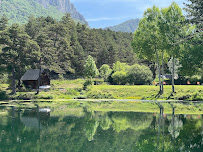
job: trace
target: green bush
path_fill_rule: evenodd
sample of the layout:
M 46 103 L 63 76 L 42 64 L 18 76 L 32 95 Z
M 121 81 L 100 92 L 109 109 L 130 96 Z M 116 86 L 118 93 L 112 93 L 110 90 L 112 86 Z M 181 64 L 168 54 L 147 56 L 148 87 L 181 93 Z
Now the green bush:
M 113 64 L 113 70 L 114 72 L 121 71 L 127 71 L 130 66 L 128 64 L 119 62 L 118 60 L 117 62 Z
M 88 79 L 88 81 L 87 79 L 83 85 L 83 90 L 86 90 L 88 86 L 92 85 L 92 81 Z
M 113 84 L 121 85 L 125 85 L 127 82 L 127 73 L 123 71 L 118 71 L 114 73 L 113 73 L 112 77 L 113 81 Z
M 202 76 L 195 75 L 194 76 L 188 77 L 189 76 L 185 77 L 181 77 L 181 76 L 176 80 L 175 81 L 176 86 L 177 85 L 181 85 L 179 84 L 183 85 L 187 85 L 188 80 L 189 81 L 191 85 L 197 85 L 197 82 L 200 82 L 200 84 L 203 83 L 203 78 L 200 77 Z M 164 81 L 168 84 L 171 84 L 171 80 L 166 80 Z
M 124 85 L 128 83 L 132 85 L 140 85 L 151 84 L 153 80 L 153 75 L 151 71 L 147 66 L 141 65 L 136 64 L 132 66 L 125 65 L 126 68 L 125 67 L 122 71 L 122 68 L 124 65 L 122 67 L 122 64 L 118 64 L 119 62 L 113 66 L 118 65 L 119 65 L 117 69 L 121 69 L 121 71 L 114 71 L 114 72 L 111 77 L 112 79 L 113 84 Z
M 8 74 L 3 74 L 5 73 L 1 74 L 0 75 L 0 83 L 2 84 L 6 84 L 8 81 Z
M 8 97 L 5 91 L 0 90 L 0 99 L 1 101 L 4 100 L 8 99 Z
M 65 79 L 64 78 L 63 74 L 58 74 L 59 81 L 60 79 L 61 81 Z
M 199 82 L 201 83 L 201 81 L 202 83 L 201 76 L 195 75 L 194 76 L 186 78 L 188 82 L 189 80 L 190 82 L 190 84 L 196 85 L 198 81 Z
M 136 65 L 131 66 L 128 70 L 127 73 L 127 81 L 129 84 L 136 85 L 140 85 L 151 84 L 151 83 L 153 80 L 153 75 L 151 71 L 147 66 L 135 64 Z
M 100 69 L 100 77 L 104 79 L 104 81 L 107 81 L 108 78 L 112 72 L 112 71 L 109 65 L 105 64 L 104 63 Z
M 87 60 L 86 61 L 86 62 L 84 66 L 84 73 L 87 78 L 94 78 L 99 75 L 99 72 L 96 66 L 94 59 L 91 55 L 89 55 Z

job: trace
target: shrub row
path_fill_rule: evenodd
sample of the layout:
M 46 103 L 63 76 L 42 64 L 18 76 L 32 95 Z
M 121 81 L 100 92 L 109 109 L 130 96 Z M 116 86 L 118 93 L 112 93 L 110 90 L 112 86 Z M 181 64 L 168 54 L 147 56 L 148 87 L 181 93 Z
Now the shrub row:
M 118 85 L 124 85 L 128 83 L 128 84 L 133 85 L 142 85 L 151 84 L 153 80 L 153 75 L 151 71 L 148 67 L 143 65 L 136 64 L 132 66 L 130 66 L 124 71 L 117 71 L 115 72 L 111 75 L 112 83 Z

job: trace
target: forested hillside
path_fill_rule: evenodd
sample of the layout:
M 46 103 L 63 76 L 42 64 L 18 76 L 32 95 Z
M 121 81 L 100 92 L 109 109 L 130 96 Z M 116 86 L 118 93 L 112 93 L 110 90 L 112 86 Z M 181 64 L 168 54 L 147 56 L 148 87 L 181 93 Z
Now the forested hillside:
M 9 23 L 26 23 L 28 19 L 29 16 L 32 15 L 36 17 L 43 16 L 48 17 L 46 16 L 50 16 L 54 18 L 55 19 L 60 20 L 63 15 L 67 12 L 71 14 L 71 17 L 75 19 L 77 21 L 79 21 L 84 24 L 88 24 L 85 20 L 83 16 L 76 10 L 73 4 L 71 4 L 70 0 L 0 0 L 0 15 L 1 17 L 4 13 L 9 19 Z
M 111 66 L 117 61 L 125 62 L 131 64 L 135 62 L 135 55 L 132 50 L 131 46 L 131 42 L 133 38 L 133 35 L 129 33 L 114 32 L 109 30 L 95 29 L 90 29 L 85 26 L 87 25 L 76 24 L 67 13 L 59 22 L 50 17 L 41 17 L 37 18 L 31 17 L 29 18 L 29 22 L 23 27 L 16 24 L 6 28 L 1 28 L 1 42 L 3 47 L 3 51 L 1 54 L 1 66 L 9 70 L 15 68 L 16 72 L 19 76 L 18 75 L 19 79 L 25 71 L 30 68 L 39 68 L 39 62 L 41 61 L 42 68 L 50 69 L 53 74 L 74 74 L 75 76 L 79 76 L 83 73 L 85 61 L 90 54 L 96 62 L 98 68 L 102 66 L 103 64 L 107 64 Z M 6 19 L 2 17 L 1 22 L 1 27 L 6 24 Z M 7 58 L 10 60 L 3 60 Z
M 133 19 L 129 20 L 120 24 L 115 26 L 108 27 L 105 29 L 110 29 L 110 30 L 118 32 L 118 31 L 123 32 L 130 32 L 134 33 L 138 26 L 140 20 L 138 19 Z

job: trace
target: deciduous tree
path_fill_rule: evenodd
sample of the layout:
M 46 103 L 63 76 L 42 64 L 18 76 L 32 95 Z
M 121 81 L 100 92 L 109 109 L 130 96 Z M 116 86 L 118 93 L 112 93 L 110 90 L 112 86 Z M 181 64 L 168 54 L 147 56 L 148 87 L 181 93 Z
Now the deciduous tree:
M 180 54 L 181 50 L 181 44 L 177 42 L 186 34 L 185 31 L 184 26 L 183 24 L 185 20 L 184 16 L 183 16 L 181 8 L 174 2 L 164 11 L 163 12 L 163 17 L 165 21 L 163 29 L 164 30 L 164 34 L 166 37 L 167 49 L 167 53 L 169 54 L 173 61 L 172 72 L 172 92 L 175 92 L 174 83 L 175 64 L 175 58 L 178 58 Z
M 107 79 L 110 75 L 112 72 L 112 71 L 109 65 L 105 64 L 104 63 L 100 69 L 100 76 L 105 80 L 103 81 L 107 81 Z
M 84 66 L 84 72 L 85 76 L 91 79 L 92 78 L 96 77 L 99 73 L 98 69 L 97 68 L 94 60 L 92 56 L 89 55 Z
M 159 88 L 160 86 L 159 92 L 162 93 L 161 80 L 160 61 L 160 55 L 162 47 L 162 43 L 160 29 L 158 23 L 161 14 L 159 8 L 155 6 L 152 7 L 154 8 L 150 8 L 146 10 L 144 14 L 144 18 L 141 20 L 140 21 L 138 29 L 135 32 L 133 41 L 132 45 L 134 49 L 134 51 L 138 54 L 140 58 L 146 59 L 150 61 L 152 61 L 156 60 L 158 72 L 159 82 Z

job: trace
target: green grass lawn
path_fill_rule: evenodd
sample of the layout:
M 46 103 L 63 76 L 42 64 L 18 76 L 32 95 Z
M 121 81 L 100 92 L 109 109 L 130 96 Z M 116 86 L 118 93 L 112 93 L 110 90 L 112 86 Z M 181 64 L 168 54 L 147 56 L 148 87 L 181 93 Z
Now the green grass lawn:
M 85 81 L 85 79 L 78 79 L 76 80 L 52 80 L 51 83 L 51 89 L 42 91 L 42 89 L 39 94 L 40 95 L 35 95 L 36 91 L 32 90 L 33 91 L 23 91 L 17 90 L 17 94 L 14 96 L 9 96 L 10 99 L 74 99 L 72 98 L 79 96 L 82 91 L 83 84 Z M 1 90 L 6 91 L 7 95 L 11 93 L 11 91 L 8 87 L 10 86 L 7 84 L 1 84 Z
M 151 85 L 137 85 L 133 86 L 123 85 L 97 85 L 89 86 L 87 90 L 83 90 L 83 85 L 86 79 L 77 79 L 75 80 L 51 80 L 51 89 L 46 91 L 41 91 L 39 95 L 35 95 L 36 92 L 17 92 L 17 95 L 13 96 L 9 96 L 10 99 L 51 99 L 55 100 L 64 99 L 84 98 L 89 99 L 125 99 L 148 100 L 184 100 L 203 101 L 203 86 L 197 85 L 175 85 L 175 93 L 171 96 L 171 90 L 172 90 L 170 85 L 164 85 L 164 93 L 161 95 L 158 94 L 159 90 L 159 86 Z M 8 89 L 9 84 L 1 84 L 1 90 L 6 91 L 8 95 L 12 91 Z
M 13 96 L 9 96 L 10 99 L 31 99 L 38 102 L 29 102 L 17 101 L 22 104 L 16 104 L 19 106 L 35 106 L 36 103 L 42 106 L 54 108 L 63 106 L 62 110 L 57 111 L 52 114 L 56 115 L 62 113 L 67 113 L 67 111 L 72 115 L 78 114 L 78 111 L 80 111 L 81 117 L 84 106 L 88 111 L 125 111 L 144 112 L 159 113 L 160 109 L 157 103 L 145 103 L 140 100 L 176 100 L 183 99 L 188 101 L 192 100 L 197 101 L 195 100 L 203 101 L 203 86 L 197 85 L 176 85 L 175 88 L 176 93 L 171 96 L 171 86 L 168 85 L 164 86 L 164 94 L 158 96 L 159 86 L 151 85 L 139 85 L 134 86 L 122 85 L 98 85 L 88 86 L 87 90 L 83 90 L 83 85 L 86 79 L 79 79 L 75 80 L 51 80 L 51 89 L 46 91 L 41 91 L 39 95 L 35 95 L 36 92 L 17 92 L 17 95 Z M 191 102 L 185 103 L 177 102 L 172 104 L 176 107 L 175 112 L 177 114 L 203 114 L 203 103 L 196 104 Z M 171 103 L 160 103 L 164 108 L 164 113 L 172 113 Z M 6 91 L 8 95 L 12 91 L 8 89 L 9 85 L 7 84 L 1 85 L 1 90 Z M 134 99 L 139 101 L 108 101 L 108 99 Z M 79 97 L 83 97 L 87 99 L 86 101 L 76 100 L 71 100 Z M 107 99 L 100 102 L 96 101 L 99 99 Z M 9 102 L 9 104 L 13 105 L 13 102 Z M 96 99 L 94 102 L 94 100 L 90 101 L 90 99 Z M 54 101 L 52 102 L 43 102 L 45 101 Z M 64 106 L 66 107 L 64 110 Z
M 153 100 L 157 99 L 164 100 L 171 100 L 169 99 L 176 100 L 202 100 L 203 102 L 203 86 L 191 85 L 176 85 L 175 88 L 175 92 L 172 96 L 171 93 L 172 91 L 171 86 L 168 85 L 164 86 L 164 93 L 161 95 L 158 94 L 159 90 L 159 86 L 149 85 L 131 86 L 111 85 L 99 85 L 97 86 L 92 86 L 88 92 L 87 95 L 88 98 L 93 98 L 98 99 L 102 98 L 125 99 L 132 99 Z

